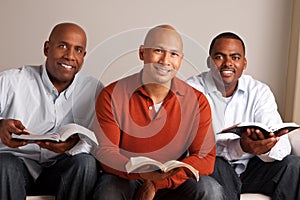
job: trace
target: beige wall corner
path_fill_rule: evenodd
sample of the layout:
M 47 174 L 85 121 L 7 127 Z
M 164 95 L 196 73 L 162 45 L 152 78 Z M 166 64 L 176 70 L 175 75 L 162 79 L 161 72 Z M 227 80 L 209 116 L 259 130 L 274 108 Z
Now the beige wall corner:
M 300 0 L 294 0 L 293 3 L 292 26 L 290 43 L 289 56 L 289 60 L 287 76 L 286 91 L 285 107 L 284 120 L 287 121 L 294 121 L 300 124 L 300 84 L 300 46 Z

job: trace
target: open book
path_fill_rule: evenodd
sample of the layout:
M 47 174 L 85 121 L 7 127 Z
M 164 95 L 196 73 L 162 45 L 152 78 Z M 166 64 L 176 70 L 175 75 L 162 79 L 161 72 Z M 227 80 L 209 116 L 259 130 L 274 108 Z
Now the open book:
M 12 134 L 12 138 L 16 139 L 32 141 L 45 140 L 49 140 L 58 142 L 65 141 L 72 135 L 75 134 L 80 134 L 85 136 L 91 139 L 94 143 L 98 145 L 98 142 L 94 134 L 94 132 L 80 125 L 74 123 L 70 123 L 62 126 L 54 133 L 40 134 L 33 133 L 28 130 L 23 131 L 29 134 L 23 134 L 19 135 L 15 134 Z
M 260 129 L 266 138 L 268 138 L 270 133 L 273 132 L 275 135 L 280 131 L 284 129 L 287 129 L 288 131 L 289 132 L 296 129 L 300 128 L 300 127 L 298 124 L 291 122 L 282 123 L 274 125 L 270 127 L 269 127 L 264 124 L 256 122 L 242 122 L 240 123 L 222 130 L 221 133 L 234 133 L 240 136 L 241 136 L 243 132 L 245 132 L 247 128 L 251 128 Z
M 189 164 L 175 160 L 168 161 L 164 163 L 162 163 L 153 159 L 147 157 L 141 156 L 137 156 L 139 157 L 131 157 L 130 160 L 126 163 L 125 167 L 127 171 L 127 173 L 130 173 L 137 170 L 142 167 L 151 167 L 152 171 L 160 169 L 162 172 L 167 172 L 173 169 L 183 167 L 190 170 L 198 182 L 199 178 L 199 175 L 198 170 L 197 170 Z M 147 170 L 150 171 L 150 170 L 151 169 Z

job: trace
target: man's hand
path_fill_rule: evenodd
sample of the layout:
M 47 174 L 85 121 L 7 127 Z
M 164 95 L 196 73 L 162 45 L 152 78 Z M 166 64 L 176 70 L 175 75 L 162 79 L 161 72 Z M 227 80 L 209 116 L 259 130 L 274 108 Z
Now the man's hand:
M 34 143 L 38 144 L 41 148 L 45 148 L 56 153 L 63 153 L 75 146 L 75 145 L 79 140 L 79 136 L 76 134 L 71 136 L 64 142 L 60 142 L 42 141 L 37 141 Z
M 242 134 L 240 141 L 241 146 L 244 152 L 251 153 L 251 154 L 260 155 L 269 151 L 270 151 L 271 147 L 272 149 L 278 141 L 279 139 L 279 137 L 275 137 L 274 133 L 270 133 L 269 138 L 265 138 L 262 132 L 258 129 L 252 129 L 248 128 L 246 132 Z
M 145 180 L 143 184 L 139 187 L 135 195 L 135 200 L 152 200 L 154 198 L 155 194 L 155 188 L 152 182 L 148 180 Z
M 3 144 L 7 146 L 12 148 L 16 148 L 28 144 L 28 142 L 24 141 L 20 141 L 12 138 L 11 134 L 13 133 L 19 135 L 23 133 L 24 133 L 25 126 L 20 122 L 22 121 L 11 119 L 1 119 L 0 122 L 0 138 Z

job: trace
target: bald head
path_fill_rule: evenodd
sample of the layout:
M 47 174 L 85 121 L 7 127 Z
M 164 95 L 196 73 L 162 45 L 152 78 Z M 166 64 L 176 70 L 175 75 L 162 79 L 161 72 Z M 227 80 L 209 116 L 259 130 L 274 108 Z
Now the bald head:
M 181 36 L 179 34 L 173 26 L 169 25 L 160 25 L 150 29 L 145 38 L 144 42 L 144 46 L 147 48 L 154 48 L 161 43 L 166 43 L 166 42 L 171 45 L 172 44 L 176 44 L 177 48 L 177 49 L 181 54 L 183 50 L 183 44 Z M 168 49 L 171 50 L 173 49 Z
M 63 34 L 64 32 L 69 31 L 80 34 L 83 38 L 85 42 L 84 45 L 84 49 L 86 46 L 87 39 L 85 31 L 79 25 L 72 23 L 59 23 L 61 24 L 57 24 L 52 30 L 49 37 L 49 39 L 50 43 L 52 40 L 58 36 Z

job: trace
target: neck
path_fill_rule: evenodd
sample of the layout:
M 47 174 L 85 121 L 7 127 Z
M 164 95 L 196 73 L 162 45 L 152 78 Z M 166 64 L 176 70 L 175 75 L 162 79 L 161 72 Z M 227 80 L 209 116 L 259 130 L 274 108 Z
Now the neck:
M 232 96 L 236 89 L 238 85 L 238 82 L 237 82 L 234 84 L 226 84 L 222 81 L 223 82 L 218 84 L 218 81 L 215 80 L 216 88 L 217 86 L 218 91 L 220 91 L 223 97 L 228 97 Z
M 150 83 L 152 84 L 147 84 L 143 86 L 144 88 L 147 92 L 155 104 L 161 103 L 165 98 L 168 94 L 170 89 L 171 88 L 164 85 L 156 84 Z

